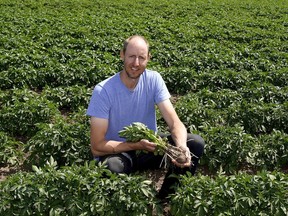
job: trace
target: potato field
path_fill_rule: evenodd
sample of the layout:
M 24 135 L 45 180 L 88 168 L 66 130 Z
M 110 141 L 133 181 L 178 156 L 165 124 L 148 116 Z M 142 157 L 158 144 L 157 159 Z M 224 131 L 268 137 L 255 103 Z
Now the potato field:
M 288 208 L 288 0 L 280 0 L 101 0 L 0 0 L 0 199 L 0 215 L 48 215 L 52 216 L 129 215 L 234 215 L 267 215 L 288 216 Z M 180 118 L 187 128 L 188 132 L 200 134 L 206 142 L 205 151 L 196 176 L 187 175 L 180 177 L 181 184 L 171 196 L 168 213 L 163 208 L 155 196 L 157 191 L 154 182 L 141 173 L 131 175 L 113 174 L 102 164 L 94 162 L 90 151 L 89 122 L 86 112 L 94 85 L 121 70 L 120 50 L 125 39 L 134 34 L 144 35 L 149 41 L 152 57 L 147 68 L 160 72 L 172 96 L 172 101 Z M 167 132 L 167 125 L 157 111 L 157 123 L 160 131 Z

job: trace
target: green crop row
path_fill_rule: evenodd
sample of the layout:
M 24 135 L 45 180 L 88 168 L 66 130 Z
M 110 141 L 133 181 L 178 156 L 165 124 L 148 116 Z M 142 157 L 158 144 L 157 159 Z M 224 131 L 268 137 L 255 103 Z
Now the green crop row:
M 275 87 L 263 85 L 250 91 L 246 88 L 235 91 L 224 89 L 214 92 L 205 89 L 195 93 L 191 93 L 179 98 L 175 105 L 180 118 L 191 132 L 201 133 L 207 144 L 202 164 L 207 166 L 213 170 L 223 166 L 227 172 L 234 172 L 246 166 L 256 168 L 278 169 L 285 165 L 288 159 L 287 140 L 287 106 L 285 88 Z M 92 90 L 81 86 L 46 88 L 40 93 L 23 89 L 2 91 L 3 102 L 0 109 L 1 130 L 5 132 L 3 140 L 7 140 L 8 134 L 11 141 L 14 137 L 25 142 L 26 162 L 42 166 L 49 157 L 53 156 L 59 165 L 70 165 L 76 162 L 82 162 L 91 158 L 89 150 L 89 122 L 85 112 Z M 11 144 L 10 149 L 17 153 L 18 146 Z M 165 124 L 159 120 L 160 128 L 165 129 Z M 9 150 L 3 148 L 2 156 Z M 16 160 L 12 153 L 9 160 Z M 3 141 L 7 147 L 9 142 Z M 249 97 L 250 93 L 256 97 Z
M 284 216 L 288 214 L 288 205 L 286 201 L 288 197 L 288 180 L 286 175 L 279 173 L 271 173 L 263 172 L 256 175 L 239 174 L 230 176 L 220 175 L 214 178 L 211 178 L 207 176 L 198 176 L 197 178 L 189 177 L 182 177 L 181 184 L 186 186 L 179 187 L 176 193 L 172 196 L 171 213 L 173 215 L 195 215 L 199 216 L 204 215 L 249 215 L 253 216 L 260 215 L 275 215 Z
M 37 124 L 42 123 L 50 123 L 54 117 L 56 117 L 61 114 L 66 115 L 75 112 L 80 112 L 80 110 L 87 107 L 93 90 L 83 86 L 77 86 L 51 88 L 49 87 L 43 89 L 43 91 L 38 93 L 34 91 L 26 89 L 17 89 L 2 91 L 0 93 L 1 102 L 0 105 L 1 108 L 0 113 L 0 129 L 16 137 L 20 136 L 25 137 L 28 139 L 38 131 Z M 83 110 L 81 113 L 84 115 Z
M 155 189 L 152 182 L 138 175 L 125 175 L 113 174 L 102 164 L 95 165 L 95 161 L 79 166 L 62 167 L 58 170 L 52 157 L 43 168 L 33 166 L 34 172 L 16 174 L 0 184 L 0 215 L 7 215 L 117 215 L 162 215 L 162 210 L 159 200 L 155 199 Z M 180 178 L 181 185 L 176 188 L 176 193 L 170 196 L 171 200 L 171 215 L 274 215 L 285 216 L 288 212 L 288 182 L 287 175 L 280 173 L 261 172 L 255 175 L 241 174 L 227 176 L 220 172 L 213 178 L 202 175 L 194 177 L 188 175 Z
M 134 0 L 102 0 L 44 0 L 34 1 L 0 0 L 0 167 L 29 165 L 26 173 L 18 172 L 0 183 L 0 215 L 114 215 L 151 215 L 153 210 L 161 213 L 159 203 L 154 199 L 155 191 L 150 182 L 136 176 L 114 175 L 103 167 L 87 164 L 91 157 L 89 146 L 89 120 L 85 113 L 94 85 L 123 68 L 119 53 L 123 40 L 133 34 L 143 35 L 149 40 L 152 57 L 148 67 L 161 73 L 170 91 L 177 112 L 189 131 L 200 134 L 206 142 L 205 152 L 200 162 L 200 171 L 208 169 L 212 177 L 202 176 L 182 178 L 182 184 L 171 198 L 171 215 L 287 215 L 287 184 L 288 138 L 287 134 L 288 116 L 288 73 L 287 16 L 288 6 L 286 0 L 271 1 L 267 0 L 221 0 L 217 1 L 201 0 L 190 1 L 186 0 Z M 157 112 L 159 131 L 167 131 L 166 124 Z M 216 172 L 222 168 L 227 175 L 217 176 Z M 55 167 L 54 161 L 46 162 L 53 157 L 59 167 Z M 269 173 L 264 170 L 275 170 L 279 172 Z M 240 171 L 256 174 L 250 176 Z M 31 165 L 36 165 L 31 173 Z
M 1 131 L 0 132 L 0 144 L 1 142 L 0 149 L 0 166 L 2 165 L 6 165 L 8 164 L 13 166 L 18 165 L 22 163 L 24 159 L 24 151 L 23 153 L 24 148 L 24 144 L 20 141 L 18 141 L 9 136 L 5 133 Z
M 87 123 L 83 122 L 79 122 L 71 120 L 67 122 L 68 121 L 61 117 L 57 117 L 59 118 L 55 118 L 53 123 L 42 123 L 37 125 L 39 130 L 26 144 L 26 150 L 29 154 L 25 162 L 29 164 L 44 165 L 47 160 L 51 156 L 56 159 L 59 166 L 71 165 L 75 163 L 83 163 L 83 161 L 89 160 L 93 157 L 90 152 L 89 137 L 89 128 Z
M 211 171 L 219 170 L 222 167 L 224 171 L 228 174 L 234 173 L 238 170 L 242 170 L 250 172 L 254 172 L 256 170 L 280 170 L 287 165 L 288 157 L 288 146 L 287 148 L 288 136 L 284 133 L 276 130 L 269 134 L 260 135 L 259 137 L 252 136 L 244 132 L 243 127 L 239 126 L 227 127 L 220 126 L 216 127 L 208 127 L 203 129 L 202 135 L 207 143 L 205 153 L 201 161 L 202 165 L 207 165 Z
M 226 70 L 239 73 L 239 77 L 243 71 L 259 71 L 254 75 L 264 72 L 272 74 L 287 67 L 287 46 L 285 42 L 287 38 L 286 32 L 287 22 L 285 18 L 287 6 L 284 1 L 273 3 L 263 0 L 261 4 L 222 1 L 218 3 L 207 1 L 163 1 L 156 3 L 152 0 L 144 2 L 135 0 L 132 5 L 125 0 L 121 0 L 116 3 L 112 1 L 65 1 L 61 2 L 53 1 L 38 1 L 22 2 L 1 0 L 0 19 L 2 24 L 0 28 L 0 73 L 0 89 L 7 89 L 18 87 L 25 87 L 41 89 L 47 85 L 52 87 L 74 85 L 86 85 L 90 87 L 108 75 L 119 69 L 119 52 L 123 39 L 134 33 L 145 35 L 151 42 L 152 61 L 150 67 L 157 68 L 164 73 L 172 67 L 177 71 L 182 68 L 208 75 L 212 71 Z M 133 13 L 122 12 L 128 7 L 133 7 Z M 233 7 L 236 3 L 240 7 Z
M 264 92 L 260 97 L 241 97 L 246 94 L 246 90 L 242 93 L 228 90 L 223 90 L 215 92 L 204 90 L 197 93 L 190 93 L 180 98 L 175 106 L 180 118 L 190 130 L 196 129 L 197 130 L 205 126 L 233 126 L 238 124 L 244 127 L 245 132 L 254 135 L 266 133 L 270 133 L 274 130 L 279 130 L 284 132 L 288 131 L 287 124 L 288 126 L 288 115 L 287 108 L 288 110 L 287 95 L 285 90 L 276 92 L 276 88 L 274 93 L 267 88 L 267 97 Z M 268 100 L 268 103 L 265 103 L 264 100 Z M 257 88 L 253 90 L 257 93 Z
M 56 115 L 60 114 L 60 112 L 57 108 L 56 104 L 50 101 L 45 97 L 43 97 L 35 92 L 27 89 L 13 89 L 15 90 L 2 92 L 1 98 L 3 102 L 1 103 L 0 118 L 0 127 L 1 131 L 7 132 L 13 136 L 17 137 L 20 136 L 26 136 L 31 137 L 37 131 L 36 124 L 39 123 L 49 122 L 52 117 Z
M 33 166 L 34 172 L 26 173 L 17 173 L 4 182 L 0 182 L 0 215 L 17 215 L 21 216 L 30 215 L 84 215 L 128 215 L 152 215 L 153 206 L 156 206 L 155 190 L 152 186 L 152 182 L 140 176 L 132 176 L 113 174 L 103 166 L 95 166 L 95 161 L 81 166 L 62 167 L 62 169 L 58 170 L 52 157 L 44 167 L 40 168 Z M 147 208 L 150 204 L 152 208 Z
M 248 98 L 252 97 L 254 98 L 258 96 L 261 101 L 262 94 L 258 92 L 254 95 L 254 91 L 261 90 L 259 89 L 263 87 L 262 92 L 268 94 L 268 89 L 265 92 L 265 88 L 272 88 L 270 90 L 274 92 L 278 90 L 282 91 L 284 99 L 288 98 L 287 97 L 287 85 L 288 81 L 287 68 L 276 70 L 272 72 L 265 72 L 257 70 L 253 71 L 249 71 L 245 70 L 239 72 L 232 70 L 213 70 L 201 72 L 199 73 L 194 70 L 196 69 L 185 67 L 173 67 L 163 70 L 166 72 L 160 71 L 169 89 L 172 93 L 177 94 L 184 95 L 191 92 L 197 92 L 206 89 L 215 92 L 224 89 L 230 89 L 236 91 L 246 91 L 246 95 L 242 95 Z

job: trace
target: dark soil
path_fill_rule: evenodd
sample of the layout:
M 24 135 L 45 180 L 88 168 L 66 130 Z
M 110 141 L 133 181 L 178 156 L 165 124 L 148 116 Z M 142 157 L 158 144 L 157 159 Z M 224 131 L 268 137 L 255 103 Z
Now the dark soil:
M 20 168 L 11 167 L 7 166 L 3 166 L 5 167 L 0 167 L 0 181 L 2 181 L 6 179 L 7 177 L 8 176 L 16 173 L 20 171 Z

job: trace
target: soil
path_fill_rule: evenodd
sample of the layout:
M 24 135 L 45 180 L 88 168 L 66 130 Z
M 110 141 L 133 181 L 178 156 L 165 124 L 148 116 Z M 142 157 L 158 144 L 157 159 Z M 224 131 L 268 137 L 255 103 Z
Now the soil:
M 162 185 L 165 175 L 167 171 L 163 169 L 159 169 L 155 170 L 149 170 L 144 173 L 147 177 L 149 179 L 152 181 L 156 190 L 159 191 Z M 163 216 L 169 216 L 170 214 L 170 207 L 169 203 L 165 202 L 162 204 L 163 210 Z M 155 214 L 156 216 L 156 213 Z
M 8 166 L 4 166 L 6 167 L 0 167 L 0 181 L 2 181 L 6 179 L 7 177 L 8 176 L 18 172 L 20 170 L 17 168 L 13 168 L 12 166 L 12 168 Z

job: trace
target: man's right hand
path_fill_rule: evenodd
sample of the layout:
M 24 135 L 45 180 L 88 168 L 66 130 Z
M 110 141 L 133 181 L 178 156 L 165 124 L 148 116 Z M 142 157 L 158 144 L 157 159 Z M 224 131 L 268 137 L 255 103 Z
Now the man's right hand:
M 140 147 L 141 145 L 141 150 L 145 150 L 151 152 L 155 151 L 157 145 L 155 143 L 151 142 L 147 141 L 149 140 L 143 139 L 139 141 Z

